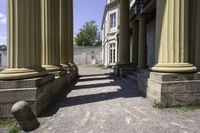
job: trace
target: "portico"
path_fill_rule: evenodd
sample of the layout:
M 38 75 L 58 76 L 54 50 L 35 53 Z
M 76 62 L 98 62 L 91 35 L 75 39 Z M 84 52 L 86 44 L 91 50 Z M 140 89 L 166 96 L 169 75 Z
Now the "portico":
M 200 90 L 198 89 L 200 85 L 199 82 L 200 80 L 198 70 L 199 66 L 192 61 L 195 57 L 196 59 L 195 52 L 191 52 L 191 49 L 199 46 L 199 43 L 192 43 L 195 39 L 196 35 L 200 34 L 199 32 L 192 32 L 194 36 L 190 36 L 191 32 L 188 32 L 193 29 L 191 25 L 192 21 L 189 17 L 194 17 L 197 12 L 199 12 L 195 8 L 198 4 L 197 0 L 192 1 L 184 0 L 167 0 L 163 1 L 149 0 L 143 1 L 135 1 L 139 3 L 137 3 L 133 6 L 131 14 L 131 20 L 133 39 L 132 45 L 135 45 L 136 49 L 138 46 L 138 56 L 133 55 L 133 62 L 135 59 L 137 66 L 137 77 L 138 89 L 140 89 L 146 97 L 154 101 L 162 104 L 168 106 L 173 106 L 179 104 L 183 104 L 192 102 L 199 99 L 199 94 Z M 198 27 L 200 23 L 195 22 L 195 29 L 199 29 Z M 138 12 L 134 12 L 137 7 L 140 7 Z M 155 26 L 155 28 L 151 28 Z
M 78 76 L 78 71 L 73 61 L 73 0 L 15 0 L 13 1 L 7 0 L 7 6 L 8 30 L 7 34 L 8 38 L 8 68 L 0 72 L 0 117 L 10 116 L 10 110 L 13 103 L 22 100 L 29 102 L 31 104 L 35 114 L 40 114 L 53 99 L 54 95 L 62 89 L 64 88 Z

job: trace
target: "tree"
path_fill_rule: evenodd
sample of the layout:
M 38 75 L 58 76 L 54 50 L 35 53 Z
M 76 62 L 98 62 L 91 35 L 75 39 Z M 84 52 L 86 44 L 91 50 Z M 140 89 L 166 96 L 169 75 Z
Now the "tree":
M 7 45 L 3 44 L 4 45 L 0 45 L 0 50 L 3 51 L 7 51 Z
M 101 38 L 100 33 L 98 29 L 98 26 L 97 26 L 95 21 L 91 20 L 93 21 L 86 22 L 81 29 L 80 29 L 78 34 L 76 35 L 75 40 L 76 44 L 79 46 L 94 46 L 99 44 L 100 41 L 101 43 Z

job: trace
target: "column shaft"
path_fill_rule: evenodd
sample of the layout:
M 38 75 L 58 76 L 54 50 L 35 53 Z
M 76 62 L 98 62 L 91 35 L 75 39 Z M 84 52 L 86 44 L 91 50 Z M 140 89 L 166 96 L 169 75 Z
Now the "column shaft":
M 200 7 L 199 9 L 200 5 L 200 1 L 198 0 L 195 1 L 196 7 L 196 11 L 195 9 L 196 16 L 195 29 L 196 29 L 194 38 L 195 42 L 194 40 L 195 44 L 195 64 L 198 68 L 198 71 L 200 71 L 200 59 L 199 61 L 200 53 Z
M 7 19 L 8 23 L 7 27 L 8 49 L 8 68 L 3 71 L 0 72 L 0 79 L 10 80 L 13 79 L 31 78 L 32 77 L 45 75 L 47 74 L 45 70 L 41 68 L 41 19 L 40 0 L 7 0 Z
M 42 61 L 43 67 L 44 67 L 49 71 L 56 71 L 61 69 L 60 62 L 60 40 L 59 27 L 60 29 L 59 23 L 60 5 L 59 0 L 43 0 L 41 1 L 42 5 L 42 45 Z
M 189 49 L 188 44 L 188 6 L 189 8 L 188 0 L 167 0 L 163 1 L 157 1 L 157 19 L 158 17 L 156 24 L 156 59 L 157 63 L 152 69 L 153 71 L 166 72 L 192 72 L 196 71 L 196 67 L 195 67 L 191 64 L 188 63 L 188 53 Z
M 68 35 L 69 34 L 68 31 L 69 30 L 68 25 L 69 21 L 67 16 L 68 10 L 68 1 L 70 0 L 60 0 L 60 46 L 61 50 L 60 48 L 61 56 L 61 62 L 62 66 L 66 68 L 67 67 L 69 67 L 69 60 L 68 51 L 69 47 L 68 49 L 69 46 L 68 43 L 69 45 L 68 40 L 69 42 Z
M 74 54 L 73 43 L 74 45 L 73 40 L 73 0 L 67 0 L 67 21 L 68 19 L 67 24 L 67 38 L 68 42 L 67 40 L 68 46 L 68 56 L 69 62 L 71 65 L 74 64 L 74 58 L 73 60 L 74 55 L 72 54 Z
M 130 64 L 130 47 L 129 30 L 129 0 L 121 0 L 120 3 L 120 28 L 119 45 L 119 58 L 118 63 L 121 64 Z
M 138 52 L 138 68 L 145 68 L 147 66 L 146 61 L 147 63 L 146 59 L 147 61 L 147 53 L 146 38 L 146 21 L 145 16 L 141 16 L 139 20 L 139 35 L 138 39 L 139 37 L 138 43 L 139 41 Z

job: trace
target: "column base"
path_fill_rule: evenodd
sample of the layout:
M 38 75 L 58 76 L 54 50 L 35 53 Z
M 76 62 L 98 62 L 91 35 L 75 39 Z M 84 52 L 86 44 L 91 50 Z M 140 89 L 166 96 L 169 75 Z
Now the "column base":
M 166 73 L 150 72 L 150 75 L 148 79 L 147 78 L 148 83 L 146 92 L 147 98 L 151 99 L 152 101 L 157 102 L 161 104 L 166 107 L 170 107 L 178 105 L 183 105 L 187 104 L 200 100 L 200 88 L 199 90 L 200 84 L 200 73 L 190 73 L 184 74 Z
M 50 65 L 42 65 L 43 69 L 44 68 L 49 72 L 58 71 L 62 71 L 63 70 L 62 66 Z
M 0 74 L 0 80 L 13 80 L 24 79 L 38 77 L 44 76 L 48 74 L 46 70 L 43 68 L 35 68 L 33 69 L 29 68 L 31 69 L 25 68 L 18 68 L 16 69 L 6 69 L 1 71 Z
M 193 72 L 197 72 L 197 68 L 191 64 L 187 63 L 168 63 L 166 64 L 162 63 L 164 64 L 159 63 L 161 64 L 156 64 L 155 66 L 151 68 L 152 71 L 159 72 L 175 73 L 184 73 Z
M 69 72 L 70 74 L 70 72 L 72 68 L 70 64 L 61 64 L 61 65 L 65 72 L 66 70 L 68 74 Z

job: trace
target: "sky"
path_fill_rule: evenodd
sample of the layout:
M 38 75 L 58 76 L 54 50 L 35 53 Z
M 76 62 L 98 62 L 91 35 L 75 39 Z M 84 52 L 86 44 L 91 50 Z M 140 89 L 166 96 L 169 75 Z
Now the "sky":
M 0 0 L 0 44 L 6 44 L 6 0 Z
M 95 20 L 97 23 L 99 29 L 101 28 L 101 24 L 103 15 L 104 8 L 106 3 L 106 0 L 74 0 L 74 35 L 76 35 L 81 27 L 83 26 L 85 22 L 92 20 Z M 0 0 L 0 44 L 6 44 L 6 0 Z

